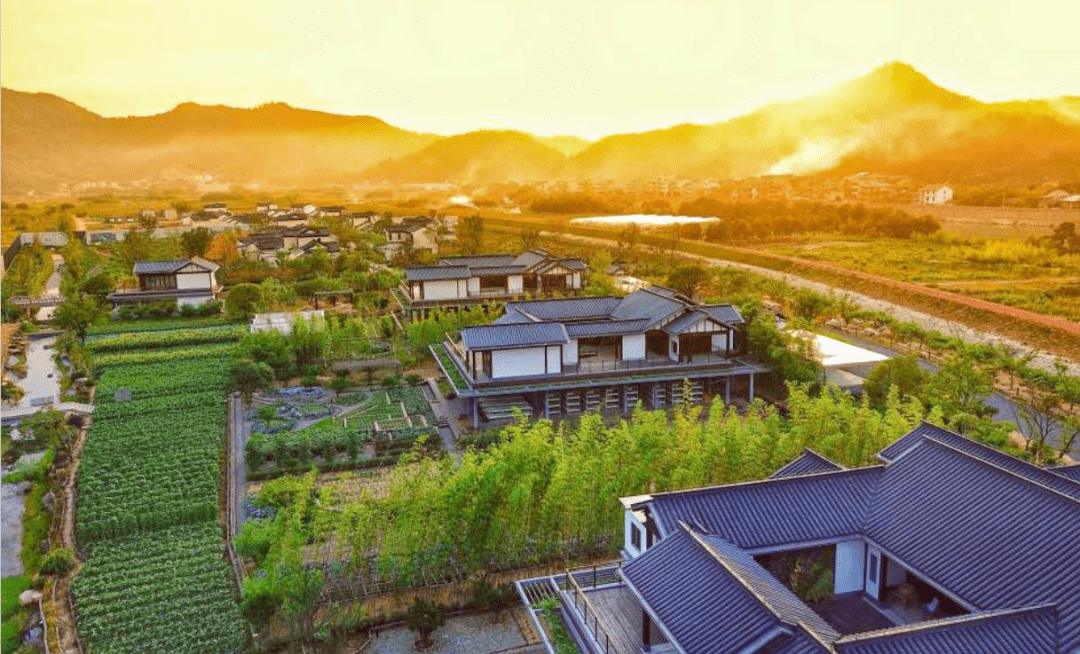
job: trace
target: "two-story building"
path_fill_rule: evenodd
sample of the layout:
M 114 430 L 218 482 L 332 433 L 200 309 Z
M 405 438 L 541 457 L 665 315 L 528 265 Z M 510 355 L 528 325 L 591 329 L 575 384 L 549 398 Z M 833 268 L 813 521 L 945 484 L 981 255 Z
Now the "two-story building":
M 215 277 L 219 265 L 199 257 L 194 257 L 188 260 L 150 261 L 139 261 L 134 264 L 133 274 L 137 281 L 137 288 L 117 290 L 106 298 L 116 306 L 161 301 L 175 301 L 178 307 L 186 305 L 197 306 L 215 299 L 215 295 L 221 288 Z
M 919 192 L 918 200 L 920 204 L 947 204 L 951 202 L 954 194 L 953 190 L 950 186 L 941 184 L 922 187 Z
M 427 251 L 434 254 L 438 254 L 438 239 L 435 221 L 430 218 L 418 216 L 405 218 L 386 226 L 384 233 L 386 242 L 382 249 L 383 253 L 387 260 L 392 259 L 408 249 L 414 251 Z
M 1080 465 L 1044 469 L 926 422 L 878 453 L 880 465 L 848 470 L 809 450 L 766 480 L 624 498 L 624 562 L 604 569 L 517 582 L 528 605 L 541 595 L 560 599 L 561 612 L 583 652 L 711 654 L 731 653 L 790 654 L 1080 654 Z M 805 584 L 816 573 L 814 597 Z
M 515 408 L 528 415 L 548 417 L 590 411 L 629 411 L 640 401 L 649 408 L 671 407 L 685 401 L 697 403 L 719 393 L 730 403 L 733 390 L 753 400 L 755 375 L 770 370 L 746 355 L 746 342 L 741 327 L 745 320 L 732 305 L 702 305 L 667 288 L 652 286 L 621 297 L 597 297 L 509 302 L 503 315 L 491 325 L 464 328 L 457 339 L 432 347 L 436 360 L 467 407 L 475 428 L 482 417 L 489 420 L 509 417 Z
M 542 249 L 536 248 L 520 254 L 444 257 L 435 266 L 413 266 L 407 268 L 405 284 L 395 295 L 405 312 L 410 315 L 424 315 L 432 309 L 447 309 L 533 297 L 557 295 L 577 295 L 583 289 L 588 268 L 583 260 L 576 258 L 559 258 Z

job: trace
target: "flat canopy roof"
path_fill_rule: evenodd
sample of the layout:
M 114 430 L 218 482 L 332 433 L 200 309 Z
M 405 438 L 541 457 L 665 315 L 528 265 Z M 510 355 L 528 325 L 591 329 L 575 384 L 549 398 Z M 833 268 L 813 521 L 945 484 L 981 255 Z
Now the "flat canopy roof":
M 793 335 L 802 338 L 812 337 L 813 347 L 817 360 L 824 368 L 830 368 L 884 361 L 891 357 L 820 334 L 813 334 L 803 331 L 792 331 Z

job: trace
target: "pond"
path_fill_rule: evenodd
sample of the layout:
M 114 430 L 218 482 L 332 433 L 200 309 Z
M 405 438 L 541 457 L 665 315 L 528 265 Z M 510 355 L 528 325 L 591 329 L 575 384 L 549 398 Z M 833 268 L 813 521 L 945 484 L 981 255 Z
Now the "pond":
M 657 227 L 673 225 L 719 222 L 720 218 L 714 217 L 702 217 L 671 215 L 638 214 L 618 215 L 574 218 L 570 222 L 574 224 L 586 224 L 621 225 L 636 224 L 642 227 Z

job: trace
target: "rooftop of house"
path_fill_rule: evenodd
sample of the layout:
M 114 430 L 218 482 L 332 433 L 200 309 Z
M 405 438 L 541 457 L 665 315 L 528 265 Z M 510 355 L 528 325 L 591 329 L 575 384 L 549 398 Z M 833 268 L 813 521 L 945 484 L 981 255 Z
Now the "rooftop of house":
M 221 267 L 217 264 L 200 257 L 194 257 L 190 259 L 184 259 L 161 261 L 139 261 L 134 264 L 134 274 L 138 275 L 145 274 L 166 274 L 175 273 L 190 265 L 196 266 L 207 272 L 215 272 Z
M 847 470 L 809 450 L 767 480 L 627 498 L 627 507 L 652 517 L 664 540 L 624 567 L 625 578 L 687 653 L 737 650 L 758 638 L 772 652 L 835 652 L 847 654 L 958 652 L 1080 652 L 1080 497 L 1074 466 L 1044 469 L 947 430 L 925 423 L 879 453 L 884 465 Z M 803 608 L 765 579 L 751 555 L 853 539 L 869 541 L 921 578 L 931 582 L 970 614 L 947 619 L 841 637 L 803 617 Z M 706 633 L 716 634 L 727 625 L 744 639 L 720 650 L 699 646 Z M 737 593 L 744 592 L 719 616 L 710 602 L 696 602 L 695 597 Z
M 583 260 L 576 258 L 556 258 L 545 250 L 537 248 L 518 254 L 461 256 L 441 258 L 438 265 L 406 268 L 406 281 L 424 281 L 454 279 L 465 279 L 476 276 L 512 275 L 529 273 L 534 274 L 545 274 L 560 266 L 572 271 L 580 271 L 587 270 L 587 266 Z M 395 230 L 387 228 L 391 231 L 411 231 L 399 229 Z
M 589 323 L 609 325 L 584 328 L 602 331 L 614 329 L 616 333 L 640 333 L 671 319 L 663 325 L 663 330 L 675 335 L 683 333 L 704 320 L 711 320 L 726 326 L 743 325 L 744 320 L 736 308 L 730 304 L 700 305 L 670 289 L 658 286 L 650 286 L 633 292 L 622 298 L 609 296 L 528 301 L 508 303 L 504 314 L 494 324 L 519 324 L 544 322 Z M 622 332 L 618 329 L 629 329 L 633 324 L 634 330 Z

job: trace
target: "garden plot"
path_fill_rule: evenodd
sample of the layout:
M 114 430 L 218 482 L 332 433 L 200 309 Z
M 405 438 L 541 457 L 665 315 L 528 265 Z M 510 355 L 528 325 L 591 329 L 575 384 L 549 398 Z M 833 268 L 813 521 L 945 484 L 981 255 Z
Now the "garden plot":
M 249 426 L 245 452 L 249 479 L 265 479 L 287 473 L 301 473 L 315 467 L 326 472 L 395 464 L 401 454 L 413 448 L 419 438 L 435 435 L 435 418 L 421 387 L 403 387 L 348 394 L 334 399 L 319 388 L 285 389 L 261 400 L 264 405 L 248 412 Z M 431 439 L 432 446 L 437 447 L 436 439 Z

